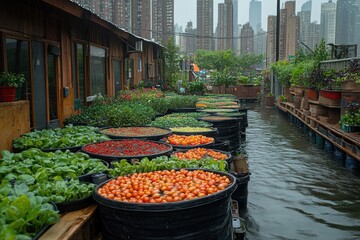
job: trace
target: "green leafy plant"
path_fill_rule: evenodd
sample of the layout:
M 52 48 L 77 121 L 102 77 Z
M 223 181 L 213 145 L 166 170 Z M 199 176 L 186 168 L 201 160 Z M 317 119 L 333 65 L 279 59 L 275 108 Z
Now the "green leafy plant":
M 65 148 L 69 147 L 82 146 L 86 144 L 110 139 L 107 136 L 97 133 L 98 128 L 93 127 L 89 126 L 76 126 L 68 125 L 63 128 L 49 129 L 45 129 L 40 131 L 36 131 L 24 134 L 21 137 L 14 140 L 13 143 L 14 148 L 22 150 L 31 148 L 50 149 Z
M 287 100 L 286 96 L 282 95 L 280 95 L 278 99 L 279 99 L 280 102 L 286 102 Z
M 1 86 L 20 87 L 25 81 L 25 79 L 24 74 L 19 73 L 15 73 L 3 72 L 1 73 L 0 74 L 0 86 Z
M 120 176 L 128 174 L 147 172 L 162 170 L 168 170 L 176 168 L 196 168 L 207 169 L 215 171 L 221 171 L 225 172 L 227 166 L 226 161 L 222 161 L 216 160 L 212 158 L 208 158 L 200 160 L 181 160 L 175 157 L 170 157 L 162 156 L 151 160 L 151 161 L 147 158 L 143 158 L 142 160 L 134 164 L 130 164 L 127 160 L 122 160 L 118 162 L 113 163 L 113 169 L 110 170 L 109 174 L 114 177 Z
M 237 83 L 237 79 L 226 70 L 225 70 L 221 72 L 216 72 L 212 75 L 213 83 L 214 86 L 225 86 L 227 87 L 231 85 L 236 85 Z
M 205 91 L 205 84 L 203 80 L 199 79 L 196 79 L 198 80 L 193 81 L 188 84 L 188 91 L 191 92 L 201 92 L 201 93 Z
M 356 102 L 353 102 L 348 105 L 348 109 L 345 114 L 341 116 L 340 123 L 341 125 L 356 126 L 360 126 L 360 104 Z
M 192 95 L 183 95 L 174 94 L 166 96 L 166 103 L 169 109 L 189 108 L 194 108 L 196 107 L 196 103 L 198 100 L 198 96 Z

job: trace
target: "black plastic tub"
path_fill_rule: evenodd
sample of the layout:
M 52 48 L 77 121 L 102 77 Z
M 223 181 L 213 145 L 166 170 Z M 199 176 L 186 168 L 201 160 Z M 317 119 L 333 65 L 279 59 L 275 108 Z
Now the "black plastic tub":
M 231 196 L 231 198 L 237 201 L 239 209 L 245 209 L 247 208 L 248 188 L 248 183 L 250 180 L 250 173 L 245 174 L 237 173 L 233 173 L 234 177 L 236 178 L 236 182 L 237 186 L 236 189 Z
M 129 161 L 133 159 L 139 159 L 139 160 L 146 157 L 150 159 L 165 155 L 170 155 L 173 150 L 173 149 L 172 145 L 166 143 L 153 141 L 149 140 L 141 140 L 139 141 L 150 142 L 154 142 L 160 144 L 168 146 L 168 150 L 161 152 L 153 154 L 143 155 L 132 155 L 134 156 L 126 155 L 102 155 L 89 152 L 84 149 L 85 147 L 89 145 L 101 143 L 101 142 L 89 144 L 82 147 L 81 151 L 89 155 L 90 157 L 95 158 L 101 159 L 109 163 L 113 161 L 118 161 L 124 159 L 129 160 Z M 133 139 L 124 139 L 120 140 L 108 140 L 111 141 L 116 141 L 135 140 Z M 102 141 L 105 142 L 107 141 Z
M 227 158 L 225 159 L 223 159 L 229 163 L 232 161 L 232 157 L 233 157 L 231 153 L 229 152 L 224 151 L 220 150 L 214 149 L 207 147 L 207 149 L 211 149 L 213 150 L 221 153 L 227 155 Z M 176 151 L 174 151 L 171 155 L 172 157 L 175 153 L 180 152 L 185 152 L 189 150 L 190 149 L 181 149 Z
M 219 150 L 227 152 L 229 152 L 229 149 L 230 145 L 228 141 L 220 141 L 216 140 L 212 146 L 206 148 L 214 149 L 215 150 Z
M 187 135 L 185 136 L 194 135 L 201 135 L 205 136 L 212 137 L 218 132 L 217 128 L 208 128 L 212 130 L 207 131 L 190 132 L 185 132 L 173 130 L 173 134 L 182 135 Z
M 181 113 L 192 112 L 196 112 L 197 110 L 197 108 L 170 108 L 172 109 L 168 109 L 168 113 Z
M 66 150 L 70 150 L 69 151 L 74 153 L 80 150 L 82 146 L 70 146 L 72 147 L 59 148 L 55 148 L 39 149 L 43 152 L 54 152 L 59 150 L 65 152 Z M 19 153 L 23 151 L 29 150 L 31 148 L 25 149 L 20 149 L 13 147 L 13 152 L 15 153 Z
M 108 172 L 106 171 L 103 172 L 89 173 L 78 176 L 79 181 L 85 182 L 94 183 L 93 180 L 95 177 L 93 175 L 101 174 L 105 174 Z M 105 160 L 101 160 L 104 165 L 109 168 L 110 164 L 106 161 Z
M 102 231 L 104 239 L 111 240 L 167 240 L 171 239 L 202 240 L 233 240 L 233 235 L 231 201 L 231 195 L 234 191 L 236 187 L 236 179 L 230 174 L 212 171 L 221 175 L 225 175 L 231 180 L 231 184 L 224 190 L 215 194 L 201 198 L 179 202 L 167 203 L 140 204 L 115 201 L 107 199 L 99 195 L 97 191 L 103 184 L 99 185 L 94 192 L 94 199 L 99 205 L 100 218 L 102 225 Z
M 107 136 L 112 139 L 143 139 L 157 141 L 172 134 L 172 132 L 170 129 L 166 128 L 157 127 L 139 126 L 126 126 L 124 127 L 107 127 L 99 129 L 98 132 L 102 134 Z M 167 132 L 163 134 L 152 135 L 132 136 L 124 136 L 114 135 L 102 132 L 104 130 L 114 128 L 154 128 L 164 130 Z
M 93 204 L 93 197 L 91 194 L 90 196 L 77 200 L 75 200 L 67 202 L 60 203 L 56 203 L 56 205 L 60 213 L 69 212 L 79 210 L 85 208 L 91 204 L 92 202 Z

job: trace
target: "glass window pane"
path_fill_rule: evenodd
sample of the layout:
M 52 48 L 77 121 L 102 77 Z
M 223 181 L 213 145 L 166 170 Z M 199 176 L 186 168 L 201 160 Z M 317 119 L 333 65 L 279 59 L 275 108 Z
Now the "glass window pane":
M 7 66 L 8 72 L 23 73 L 26 79 L 26 81 L 21 88 L 21 93 L 19 97 L 22 99 L 30 99 L 31 90 L 30 77 L 29 49 L 29 45 L 27 41 L 8 38 L 6 38 L 6 46 L 7 62 Z
M 56 89 L 57 91 L 56 82 L 56 78 L 55 59 L 54 55 L 48 54 L 48 84 L 49 104 L 49 110 L 50 120 L 53 120 L 58 118 L 57 105 L 57 98 Z
M 78 72 L 79 90 L 80 96 L 79 96 L 81 104 L 82 105 L 84 105 L 85 101 L 85 63 L 84 56 L 85 58 L 84 49 L 84 45 L 78 44 L 77 45 L 77 58 Z
M 106 57 L 105 59 L 106 54 L 106 50 L 104 49 L 93 46 L 90 46 L 90 70 L 91 88 L 91 92 L 90 90 L 91 95 L 95 95 L 101 93 L 104 97 L 106 94 Z

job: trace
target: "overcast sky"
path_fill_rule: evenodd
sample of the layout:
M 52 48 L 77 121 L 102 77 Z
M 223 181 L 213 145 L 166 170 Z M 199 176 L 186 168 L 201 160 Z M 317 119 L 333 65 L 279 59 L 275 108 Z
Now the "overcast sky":
M 196 0 L 175 0 L 175 23 L 177 23 L 185 29 L 187 22 L 191 20 L 193 23 L 193 25 L 196 29 Z M 262 4 L 262 26 L 265 31 L 267 27 L 267 15 L 276 15 L 276 10 L 277 0 L 261 0 Z M 249 2 L 252 0 L 238 0 L 239 7 L 238 18 L 239 24 L 243 24 L 249 21 Z M 327 0 L 312 0 L 312 21 L 316 21 L 320 24 L 320 15 L 321 3 L 329 1 Z M 225 0 L 214 0 L 214 28 L 216 27 L 217 21 L 217 9 L 218 3 L 223 3 Z M 297 12 L 301 10 L 301 6 L 308 0 L 296 0 L 296 4 Z M 281 0 L 281 5 L 287 1 L 285 0 Z M 336 3 L 336 0 L 332 1 Z

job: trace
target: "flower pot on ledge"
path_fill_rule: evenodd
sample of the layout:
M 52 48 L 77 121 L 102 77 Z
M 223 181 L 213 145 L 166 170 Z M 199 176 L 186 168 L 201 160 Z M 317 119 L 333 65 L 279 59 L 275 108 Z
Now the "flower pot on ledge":
M 314 101 L 318 101 L 319 97 L 319 91 L 314 89 L 305 89 L 305 94 L 307 95 L 308 99 Z
M 340 106 L 341 100 L 341 91 L 335 90 L 328 90 L 322 89 L 321 91 L 320 89 L 319 103 L 328 106 Z
M 15 100 L 16 93 L 16 89 L 15 87 L 5 86 L 0 86 L 0 102 L 14 102 Z

